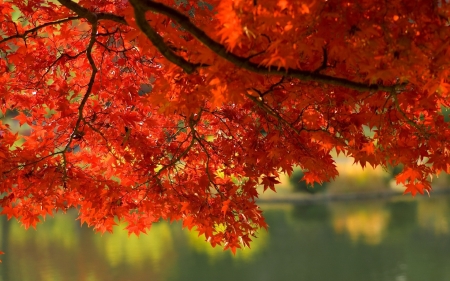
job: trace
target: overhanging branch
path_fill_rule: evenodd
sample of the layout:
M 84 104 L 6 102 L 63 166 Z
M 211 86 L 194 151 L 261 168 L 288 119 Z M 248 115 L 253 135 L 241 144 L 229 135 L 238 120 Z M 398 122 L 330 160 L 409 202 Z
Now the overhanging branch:
M 187 61 L 183 58 L 175 54 L 164 41 L 162 37 L 151 27 L 145 17 L 145 13 L 148 9 L 141 5 L 141 0 L 129 0 L 134 9 L 135 13 L 135 17 L 136 23 L 141 30 L 153 44 L 163 56 L 171 62 L 177 65 L 183 69 L 186 73 L 190 74 L 194 72 L 199 65 Z
M 263 75 L 273 75 L 291 77 L 307 82 L 312 81 L 331 85 L 344 87 L 362 92 L 371 91 L 385 91 L 390 92 L 406 86 L 406 84 L 400 84 L 389 86 L 356 82 L 343 78 L 335 77 L 312 72 L 293 69 L 288 69 L 283 67 L 273 66 L 262 66 L 249 61 L 247 58 L 241 57 L 227 51 L 225 46 L 215 41 L 202 30 L 192 23 L 188 17 L 174 9 L 163 4 L 149 0 L 130 0 L 135 10 L 136 14 L 140 15 L 144 15 L 146 11 L 151 11 L 168 16 L 170 18 L 195 37 L 201 42 L 215 53 L 238 67 L 245 69 L 251 72 Z M 187 73 L 186 68 L 190 69 L 196 65 L 188 62 L 188 67 L 184 61 L 182 65 L 175 62 L 177 59 L 167 57 L 165 53 L 161 53 L 169 60 L 183 68 Z M 172 53 L 175 56 L 180 57 Z
M 77 3 L 71 0 L 58 0 L 59 3 L 69 9 L 76 13 L 79 17 L 84 18 L 85 18 L 91 23 L 93 23 L 99 20 L 109 20 L 126 25 L 128 25 L 124 17 L 109 13 L 96 13 L 88 10 L 88 9 L 81 6 Z
M 85 18 L 91 23 L 96 22 L 97 20 L 97 16 L 86 8 L 83 7 L 78 4 L 70 0 L 58 0 L 59 3 L 64 6 L 70 10 L 74 12 L 80 17 Z
M 1 41 L 0 39 L 0 44 L 9 40 L 17 38 L 21 38 L 25 40 L 27 35 L 30 34 L 32 34 L 43 28 L 48 26 L 60 24 L 65 22 L 73 20 L 80 19 L 79 15 L 75 17 L 70 17 L 63 19 L 51 22 L 48 22 L 44 24 L 40 25 L 25 31 L 21 34 L 17 34 L 4 38 Z

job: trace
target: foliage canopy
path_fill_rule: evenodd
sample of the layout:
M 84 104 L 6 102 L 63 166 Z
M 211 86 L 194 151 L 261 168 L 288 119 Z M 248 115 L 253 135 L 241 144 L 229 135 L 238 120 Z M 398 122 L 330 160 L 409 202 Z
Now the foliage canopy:
M 17 113 L 16 120 L 29 128 L 29 134 L 19 134 L 1 122 L 0 183 L 2 214 L 20 219 L 25 226 L 35 226 L 41 216 L 74 207 L 80 210 L 80 220 L 100 231 L 111 231 L 116 217 L 127 222 L 129 233 L 145 232 L 158 219 L 181 220 L 188 229 L 195 227 L 214 246 L 218 244 L 234 250 L 249 243 L 256 230 L 267 225 L 256 203 L 258 184 L 273 190 L 280 173 L 292 173 L 293 165 L 301 166 L 307 183 L 328 181 L 338 175 L 330 151 L 346 154 L 362 166 L 405 166 L 397 178 L 412 195 L 430 190 L 430 176 L 449 171 L 450 131 L 442 113 L 448 105 L 450 50 L 450 4 L 443 0 L 384 1 L 236 0 L 181 1 L 119 0 L 40 0 L 14 1 L 0 0 L 0 107 L 4 115 L 14 109 Z

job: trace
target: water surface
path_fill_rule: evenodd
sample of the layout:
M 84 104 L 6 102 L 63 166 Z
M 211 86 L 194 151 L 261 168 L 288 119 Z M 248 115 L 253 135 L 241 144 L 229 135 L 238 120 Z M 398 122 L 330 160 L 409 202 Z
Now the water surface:
M 163 281 L 233 280 L 238 281 L 287 281 L 296 280 L 319 281 L 325 280 L 344 281 L 354 280 L 399 281 L 450 280 L 450 197 L 411 199 L 404 198 L 386 201 L 346 202 L 310 205 L 281 204 L 267 204 L 262 206 L 270 227 L 268 232 L 262 231 L 252 245 L 252 249 L 240 250 L 235 256 L 218 248 L 212 248 L 193 232 L 182 230 L 180 224 L 156 223 L 146 235 L 128 237 L 123 225 L 118 227 L 114 234 L 97 235 L 89 228 L 79 226 L 75 212 L 50 218 L 34 230 L 25 231 L 15 220 L 7 222 L 4 216 L 0 219 L 0 249 L 6 253 L 0 266 L 0 281 L 20 280 L 25 281 L 101 281 L 138 281 L 142 280 Z

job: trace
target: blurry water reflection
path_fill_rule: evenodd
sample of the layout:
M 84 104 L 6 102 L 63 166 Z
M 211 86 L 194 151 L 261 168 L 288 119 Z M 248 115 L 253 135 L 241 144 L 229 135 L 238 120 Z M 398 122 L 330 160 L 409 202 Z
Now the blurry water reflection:
M 71 280 L 84 281 L 109 280 L 159 280 L 163 281 L 218 280 L 275 280 L 279 281 L 290 280 L 351 280 L 397 280 L 401 281 L 450 280 L 450 235 L 449 230 L 450 216 L 450 197 L 411 199 L 403 197 L 399 200 L 366 202 L 351 202 L 310 205 L 264 205 L 265 214 L 270 226 L 269 232 L 261 231 L 250 249 L 241 250 L 234 257 L 229 251 L 224 252 L 219 248 L 211 248 L 202 236 L 181 229 L 180 224 L 156 223 L 146 235 L 128 237 L 119 225 L 114 234 L 100 235 L 85 227 L 80 227 L 75 212 L 64 215 L 58 215 L 38 226 L 37 230 L 24 231 L 15 220 L 7 222 L 3 216 L 0 220 L 0 249 L 6 252 L 0 270 L 0 281 L 20 280 L 25 281 Z

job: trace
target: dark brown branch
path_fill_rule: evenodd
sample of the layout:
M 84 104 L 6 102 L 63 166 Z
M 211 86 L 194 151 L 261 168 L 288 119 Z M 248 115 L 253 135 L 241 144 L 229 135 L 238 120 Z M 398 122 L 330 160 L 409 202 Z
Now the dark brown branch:
M 260 97 L 263 97 L 268 94 L 272 92 L 275 88 L 276 87 L 282 84 L 285 78 L 285 76 L 283 76 L 280 80 L 280 81 L 276 83 L 271 85 L 269 89 L 264 92 L 262 92 L 256 89 L 257 88 L 253 88 L 251 89 L 258 93 Z
M 128 25 L 124 17 L 118 16 L 114 14 L 106 13 L 97 13 L 97 16 L 98 20 L 110 20 L 124 25 Z
M 115 148 L 111 147 L 110 143 L 106 137 L 100 130 L 95 128 L 92 124 L 83 120 L 90 129 L 98 134 L 105 142 L 105 144 L 107 148 L 109 153 L 115 157 L 116 159 L 120 159 L 121 158 L 114 153 L 114 149 Z
M 26 39 L 26 36 L 31 33 L 31 34 L 43 28 L 48 26 L 60 24 L 65 22 L 73 20 L 80 19 L 79 15 L 75 17 L 70 17 L 56 21 L 52 22 L 48 22 L 44 24 L 37 26 L 31 29 L 27 30 L 22 34 L 16 33 L 18 34 L 14 35 L 4 38 L 1 41 L 0 39 L 0 44 L 4 42 L 8 41 L 12 39 L 19 38 Z
M 85 18 L 91 23 L 97 22 L 99 20 L 109 20 L 117 22 L 126 25 L 128 25 L 124 17 L 118 16 L 114 14 L 108 13 L 96 13 L 88 10 L 88 9 L 81 6 L 77 3 L 72 1 L 73 0 L 58 0 L 59 3 L 76 13 L 79 17 L 84 18 Z
M 288 69 L 283 67 L 273 66 L 262 66 L 252 62 L 243 57 L 238 56 L 232 53 L 228 52 L 225 46 L 215 41 L 202 30 L 192 23 L 188 17 L 174 9 L 163 4 L 149 0 L 130 0 L 137 14 L 143 15 L 147 11 L 151 11 L 165 15 L 173 20 L 215 53 L 238 67 L 242 68 L 254 73 L 265 75 L 276 75 L 296 78 L 304 82 L 312 81 L 332 85 L 344 87 L 362 92 L 371 91 L 394 91 L 399 88 L 403 88 L 406 84 L 402 84 L 389 86 L 367 84 L 348 80 L 344 78 L 335 77 L 312 72 L 293 69 Z M 191 65 L 179 65 L 180 67 L 190 69 L 195 68 L 196 64 L 187 62 Z
M 58 151 L 42 157 L 38 159 L 27 163 L 19 164 L 15 167 L 11 168 L 10 170 L 4 171 L 3 170 L 2 175 L 6 175 L 6 174 L 10 173 L 15 170 L 27 167 L 28 166 L 36 164 L 46 159 L 63 153 L 63 151 Z
M 130 0 L 135 12 L 135 17 L 136 23 L 141 30 L 148 38 L 163 56 L 171 62 L 181 67 L 185 72 L 189 74 L 194 72 L 199 65 L 197 64 L 190 63 L 180 56 L 176 55 L 169 46 L 165 43 L 163 39 L 149 24 L 145 17 L 145 13 L 148 9 L 141 5 L 141 0 Z
M 67 57 L 69 61 L 77 58 L 82 54 L 86 52 L 86 50 L 83 51 L 73 56 L 66 53 L 61 54 L 51 65 L 47 67 L 47 69 L 36 84 L 40 84 L 48 73 L 49 73 L 54 66 L 65 57 Z
M 209 182 L 210 182 L 221 197 L 224 200 L 224 196 L 220 189 L 218 185 L 214 180 L 209 170 L 210 162 L 211 157 L 207 149 L 203 143 L 196 130 L 195 131 L 195 126 L 198 121 L 199 121 L 201 117 L 201 112 L 196 120 L 193 120 L 192 115 L 189 121 L 189 126 L 191 130 L 193 136 L 193 140 L 196 140 L 206 155 L 207 159 L 206 160 L 205 167 L 205 171 L 207 175 Z
M 98 22 L 94 21 L 92 24 L 91 37 L 88 46 L 86 50 L 86 55 L 90 64 L 92 68 L 92 71 L 89 83 L 88 82 L 88 87 L 78 108 L 78 117 L 75 126 L 67 144 L 64 149 L 64 153 L 68 150 L 71 144 L 75 137 L 79 135 L 79 129 L 80 125 L 83 120 L 83 109 L 91 94 L 93 86 L 95 82 L 95 78 L 98 71 L 98 69 L 92 56 L 92 51 L 93 47 L 96 42 L 96 35 L 98 28 Z
M 261 98 L 261 100 L 249 94 L 245 95 L 251 100 L 259 107 L 268 114 L 277 119 L 280 123 L 284 124 L 288 127 L 298 135 L 300 135 L 300 130 L 296 129 L 293 125 L 286 120 L 277 112 L 266 104 L 264 102 Z
M 404 111 L 401 108 L 396 94 L 392 94 L 392 97 L 394 101 L 394 104 L 396 108 L 405 119 L 408 124 L 413 127 L 417 129 L 424 137 L 428 139 L 429 137 L 429 135 L 424 127 L 425 126 L 421 126 L 409 118 L 408 117 Z
M 315 73 L 319 73 L 323 70 L 327 68 L 328 59 L 328 55 L 327 50 L 325 45 L 322 49 L 323 49 L 323 60 L 321 66 L 314 71 Z
M 74 2 L 70 0 L 58 0 L 59 3 L 75 13 L 80 17 L 82 18 L 86 18 L 90 23 L 93 23 L 97 21 L 97 17 L 95 13 L 93 13 L 86 8 L 85 8 Z

